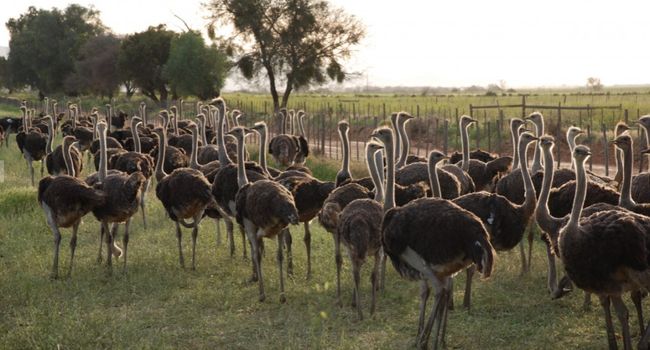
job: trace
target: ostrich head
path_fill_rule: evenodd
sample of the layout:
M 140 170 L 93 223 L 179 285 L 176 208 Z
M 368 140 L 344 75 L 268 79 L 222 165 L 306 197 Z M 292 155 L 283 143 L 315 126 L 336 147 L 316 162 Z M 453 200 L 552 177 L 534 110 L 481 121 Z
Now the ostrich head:
M 537 133 L 538 131 L 539 133 L 542 129 L 544 121 L 543 118 L 542 114 L 539 112 L 533 112 L 528 116 L 524 119 L 531 122 L 535 125 Z
M 518 131 L 521 126 L 525 125 L 525 121 L 519 118 L 512 118 L 510 122 L 511 130 L 513 130 L 516 132 Z
M 584 134 L 584 132 L 581 128 L 574 126 L 572 126 L 567 129 L 567 139 L 575 141 L 576 138 L 580 135 Z
M 429 153 L 428 160 L 429 163 L 435 166 L 436 165 L 440 162 L 450 158 L 440 151 L 434 150 Z
M 62 141 L 63 147 L 63 148 L 67 148 L 74 144 L 76 140 L 77 139 L 73 136 L 65 136 Z
M 198 115 L 197 113 L 196 119 L 202 123 L 202 125 L 204 125 L 206 120 L 206 118 L 205 114 L 201 113 L 199 113 Z
M 187 127 L 190 131 L 192 133 L 198 133 L 199 130 L 197 124 L 195 123 L 190 121 L 189 123 L 188 121 Z
M 104 134 L 105 135 L 107 128 L 107 124 L 103 121 L 99 121 L 96 126 L 98 131 L 100 135 Z
M 616 146 L 618 148 L 624 151 L 629 152 L 631 149 L 633 142 L 631 137 L 627 133 L 623 133 L 615 138 L 613 142 Z
M 263 134 L 265 131 L 267 127 L 266 123 L 262 121 L 254 124 L 254 126 L 250 128 L 252 130 L 258 133 L 259 134 Z
M 347 121 L 343 120 L 338 123 L 338 131 L 343 134 L 346 134 L 349 130 L 349 124 Z
M 615 131 L 615 136 L 621 135 L 621 134 L 630 129 L 629 127 L 625 122 L 619 121 L 616 125 L 614 129 Z
M 397 120 L 400 122 L 404 122 L 404 123 L 414 118 L 414 117 L 407 112 L 406 111 L 402 111 L 398 113 L 398 115 Z
M 528 145 L 530 143 L 538 140 L 538 138 L 533 135 L 533 134 L 529 132 L 525 132 L 521 134 L 520 139 L 520 144 Z
M 584 164 L 584 163 L 591 155 L 591 153 L 590 148 L 584 145 L 577 145 L 573 152 L 573 156 L 575 160 L 576 164 Z
M 478 122 L 477 120 L 470 117 L 471 116 L 463 115 L 460 119 L 460 124 L 461 128 L 466 128 L 472 124 L 473 123 Z
M 247 128 L 241 127 L 234 127 L 226 134 L 234 136 L 238 141 L 243 140 L 248 134 L 252 133 L 252 130 Z
M 371 141 L 366 144 L 366 150 L 372 154 L 374 154 L 378 151 L 384 148 L 382 144 L 379 143 L 374 141 Z
M 385 147 L 388 145 L 393 145 L 393 133 L 392 129 L 385 127 L 381 127 L 383 128 L 376 129 L 370 136 L 377 139 L 378 140 L 383 143 Z
M 554 137 L 549 135 L 545 135 L 539 138 L 540 147 L 541 147 L 546 150 L 547 149 L 552 149 L 554 145 Z

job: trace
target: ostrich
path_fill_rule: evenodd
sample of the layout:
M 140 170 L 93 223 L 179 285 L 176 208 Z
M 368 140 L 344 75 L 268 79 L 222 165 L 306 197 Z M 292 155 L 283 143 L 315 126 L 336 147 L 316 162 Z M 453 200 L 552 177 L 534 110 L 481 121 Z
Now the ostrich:
M 409 154 L 410 146 L 409 138 L 406 131 L 406 125 L 413 117 L 409 113 L 405 112 L 401 112 L 397 114 L 396 122 L 397 126 L 396 130 L 396 134 L 399 136 L 397 141 L 401 143 L 400 153 L 398 155 L 398 160 L 395 165 L 397 169 L 402 168 L 406 163 Z
M 129 174 L 114 170 L 109 173 L 107 167 L 107 161 L 105 138 L 106 140 L 107 124 L 101 120 L 97 125 L 100 142 L 100 167 L 98 172 L 87 177 L 85 181 L 89 185 L 102 190 L 106 195 L 106 199 L 103 205 L 93 207 L 93 214 L 101 223 L 101 232 L 106 235 L 107 252 L 107 266 L 112 267 L 112 255 L 116 253 L 115 239 L 117 234 L 118 224 L 124 222 L 125 226 L 123 241 L 123 249 L 120 255 L 124 257 L 123 272 L 127 272 L 127 257 L 129 237 L 129 229 L 131 217 L 137 212 L 143 185 L 146 180 L 140 171 Z M 109 231 L 109 223 L 113 224 L 112 231 Z
M 172 146 L 166 145 L 166 151 L 164 159 L 164 173 L 170 173 L 179 168 L 186 168 L 189 164 L 189 160 L 184 150 L 184 149 Z M 169 119 L 166 113 L 166 111 L 162 111 L 160 115 L 164 122 L 163 129 L 167 135 L 167 126 Z M 157 158 L 160 148 L 155 148 L 150 154 L 153 158 Z
M 105 196 L 103 192 L 87 185 L 86 183 L 75 177 L 75 171 L 69 153 L 71 146 L 74 141 L 73 137 L 68 136 L 63 138 L 63 154 L 69 175 L 47 176 L 39 181 L 38 194 L 38 202 L 44 211 L 48 225 L 54 234 L 54 257 L 51 275 L 54 279 L 58 278 L 59 247 L 61 239 L 60 228 L 72 227 L 72 236 L 70 242 L 71 255 L 68 275 L 71 275 L 77 239 L 77 233 L 81 218 L 96 207 L 104 204 Z
M 178 126 L 178 121 L 177 114 L 175 106 L 172 106 L 172 110 L 171 123 L 173 132 L 172 136 L 168 137 L 168 145 L 182 149 L 186 155 L 191 152 L 192 144 L 192 136 L 188 134 L 182 133 Z M 166 110 L 161 113 L 164 120 L 164 124 L 167 125 L 170 123 L 170 117 Z
M 176 236 L 178 241 L 179 261 L 181 267 L 185 268 L 182 246 L 182 233 L 180 225 L 192 228 L 192 270 L 196 270 L 195 257 L 195 250 L 199 224 L 206 209 L 213 204 L 214 200 L 210 192 L 210 184 L 202 173 L 198 170 L 184 167 L 176 169 L 168 175 L 163 168 L 166 150 L 166 131 L 161 128 L 155 128 L 154 132 L 159 136 L 159 154 L 156 162 L 155 175 L 158 183 L 156 187 L 156 196 L 162 203 L 170 219 L 175 222 L 176 230 Z M 193 220 L 191 224 L 185 222 L 189 217 Z
M 286 129 L 291 117 L 286 113 L 288 113 L 286 109 L 282 109 L 279 111 L 282 121 L 282 129 L 281 134 L 273 137 L 270 141 L 269 148 L 269 152 L 274 158 L 278 164 L 285 168 L 293 164 L 294 161 L 298 152 L 298 146 L 295 141 L 293 136 L 288 134 Z
M 462 143 L 461 143 L 463 154 L 461 165 L 461 169 L 467 172 L 472 179 L 475 185 L 475 190 L 489 190 L 495 179 L 500 173 L 504 173 L 508 171 L 512 162 L 512 157 L 501 157 L 487 163 L 474 159 L 470 159 L 469 154 L 469 147 L 468 126 L 478 121 L 468 116 L 465 115 L 460 118 L 459 125 Z
M 609 349 L 617 349 L 610 311 L 610 302 L 613 304 L 622 327 L 623 339 L 625 349 L 631 349 L 631 340 L 628 322 L 628 311 L 621 298 L 622 293 L 626 291 L 647 291 L 650 287 L 650 279 L 648 275 L 650 254 L 647 250 L 650 246 L 650 238 L 649 234 L 650 218 L 618 210 L 605 210 L 581 220 L 581 215 L 587 192 L 585 163 L 591 153 L 588 147 L 580 145 L 574 149 L 573 156 L 578 182 L 569 221 L 560 229 L 559 236 L 553 237 L 558 241 L 559 253 L 568 276 L 576 286 L 584 290 L 599 295 L 605 313 L 606 325 Z
M 434 349 L 438 348 L 438 339 L 444 347 L 444 334 L 449 296 L 450 281 L 454 273 L 475 263 L 485 278 L 492 274 L 494 252 L 489 240 L 489 236 L 480 219 L 470 212 L 447 200 L 436 198 L 425 198 L 414 201 L 400 208 L 395 208 L 393 192 L 394 178 L 394 165 L 393 132 L 387 128 L 380 128 L 371 135 L 382 142 L 385 149 L 388 166 L 384 206 L 384 217 L 381 230 L 383 249 L 400 275 L 411 280 L 421 280 L 421 299 L 417 343 L 418 347 L 425 347 L 432 329 L 435 323 L 434 342 Z M 426 304 L 429 294 L 428 282 L 432 284 L 436 292 L 434 305 L 425 327 L 424 322 Z M 435 163 L 430 161 L 430 172 L 435 175 Z
M 45 158 L 48 148 L 48 144 L 51 145 L 53 135 L 41 132 L 31 128 L 31 122 L 27 113 L 25 113 L 23 125 L 23 131 L 16 136 L 16 140 L 23 154 L 24 159 L 26 160 L 29 168 L 32 186 L 35 186 L 34 177 L 34 172 L 33 161 L 41 161 L 41 175 L 42 177 L 44 168 L 42 162 Z
M 371 306 L 370 310 L 371 316 L 375 311 L 377 285 L 380 265 L 383 259 L 383 253 L 381 249 L 380 228 L 383 213 L 381 204 L 383 200 L 383 183 L 381 183 L 377 167 L 375 163 L 375 153 L 383 147 L 373 141 L 366 144 L 366 158 L 368 169 L 376 189 L 374 199 L 358 199 L 353 201 L 340 212 L 337 231 L 343 244 L 346 248 L 351 261 L 354 285 L 353 303 L 356 307 L 359 320 L 363 320 L 363 314 L 361 309 L 360 288 L 360 270 L 362 265 L 367 257 L 374 256 L 374 264 L 371 276 L 372 292 Z
M 88 127 L 79 125 L 78 121 L 79 115 L 78 117 L 79 112 L 78 105 L 71 105 L 73 116 L 73 128 L 71 131 L 78 141 L 79 146 L 82 153 L 90 149 L 93 140 L 95 139 L 95 135 L 94 128 L 92 129 Z M 91 116 L 97 117 L 96 111 L 93 111 Z
M 5 134 L 4 143 L 5 141 L 5 147 L 9 148 L 9 135 L 12 133 L 17 133 L 23 122 L 23 120 L 19 118 L 15 117 L 4 117 L 0 119 L 0 126 L 2 126 L 4 130 Z
M 636 175 L 632 180 L 632 197 L 636 202 L 641 203 L 650 203 L 650 172 L 643 172 Z M 646 149 L 650 148 L 650 115 L 643 115 L 638 120 L 638 124 L 644 129 L 646 137 Z
M 132 175 L 135 172 L 141 172 L 146 180 L 143 191 L 141 192 L 140 207 L 142 213 L 143 225 L 146 230 L 147 227 L 145 204 L 146 192 L 148 191 L 153 173 L 154 167 L 154 162 L 152 157 L 148 154 L 142 153 L 140 141 L 140 137 L 137 130 L 137 126 L 141 124 L 143 120 L 138 117 L 132 117 L 130 124 L 134 146 L 134 151 L 121 153 L 117 153 L 110 158 L 112 168 Z
M 49 139 L 47 149 L 48 149 L 48 153 L 45 159 L 46 166 L 49 174 L 52 175 L 57 175 L 66 174 L 72 176 L 79 176 L 82 170 L 82 164 L 83 164 L 80 152 L 76 148 L 72 147 L 67 150 L 69 158 L 72 163 L 72 167 L 74 170 L 74 174 L 67 171 L 66 155 L 63 144 L 58 146 L 54 151 L 51 151 L 51 141 Z M 48 116 L 44 117 L 49 129 L 49 134 L 54 134 L 54 123 L 51 117 Z
M 283 233 L 288 224 L 298 224 L 298 213 L 291 194 L 288 190 L 274 181 L 260 180 L 249 184 L 244 162 L 240 161 L 237 165 L 237 171 L 239 191 L 236 196 L 236 213 L 237 222 L 244 227 L 247 236 L 251 244 L 251 252 L 259 285 L 259 301 L 264 301 L 265 295 L 261 265 L 261 258 L 260 241 L 263 237 L 270 238 L 277 237 L 278 248 L 277 259 L 280 278 L 280 303 L 286 302 L 284 287 L 283 262 Z M 239 152 L 238 159 L 244 159 L 244 138 L 247 131 L 241 127 L 235 127 L 230 133 L 236 137 Z
M 218 147 L 214 144 L 210 144 L 206 136 L 206 118 L 203 113 L 199 113 L 196 117 L 198 127 L 200 134 L 200 138 L 202 142 L 203 146 L 198 147 L 197 154 L 197 161 L 201 164 L 207 164 L 213 161 L 218 161 L 219 157 Z
M 616 168 L 617 170 L 614 177 L 613 182 L 612 182 L 616 189 L 620 190 L 620 186 L 622 181 L 623 175 L 623 169 L 622 171 L 623 165 L 622 154 L 620 149 L 616 148 L 615 152 L 616 162 Z M 615 137 L 619 136 L 630 128 L 623 122 L 618 122 L 615 127 Z
M 346 121 L 340 121 L 337 126 L 337 128 L 343 149 L 342 152 L 342 164 L 341 168 L 337 173 L 335 182 L 335 186 L 338 187 L 352 179 L 352 175 L 350 169 L 350 151 L 349 138 L 348 134 L 349 132 L 349 123 Z
M 483 191 L 465 195 L 453 200 L 455 204 L 473 213 L 480 218 L 490 234 L 490 242 L 496 251 L 508 251 L 520 243 L 530 220 L 534 213 L 536 205 L 536 194 L 528 168 L 527 162 L 521 162 L 521 173 L 525 188 L 525 200 L 523 204 L 512 203 L 504 196 Z M 518 151 L 520 159 L 527 159 L 527 149 L 530 144 L 538 139 L 529 133 L 523 133 L 519 140 Z M 469 308 L 471 297 L 471 281 L 474 269 L 470 267 L 467 271 L 466 288 L 464 306 Z M 526 255 L 523 249 L 523 245 L 520 245 L 522 268 L 522 274 L 528 270 Z
M 298 134 L 297 139 L 299 146 L 298 152 L 296 155 L 294 162 L 296 164 L 304 164 L 310 152 L 309 149 L 309 145 L 304 128 L 304 124 L 303 120 L 306 115 L 303 110 L 299 110 L 296 115 L 296 120 L 297 130 Z
M 476 149 L 470 152 L 470 159 L 476 159 L 486 163 L 493 160 L 497 159 L 498 157 L 497 155 L 487 152 L 481 149 Z M 460 162 L 462 159 L 462 152 L 455 151 L 451 155 L 449 159 L 449 163 L 454 164 Z M 513 161 L 513 169 L 515 168 Z M 516 142 L 514 145 L 516 146 Z

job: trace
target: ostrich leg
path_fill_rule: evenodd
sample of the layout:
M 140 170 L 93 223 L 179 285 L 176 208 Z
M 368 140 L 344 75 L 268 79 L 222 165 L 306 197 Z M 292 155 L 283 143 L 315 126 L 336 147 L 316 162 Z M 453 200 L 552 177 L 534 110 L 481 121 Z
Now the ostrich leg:
M 430 289 L 427 280 L 423 279 L 420 285 L 420 301 L 419 310 L 418 327 L 418 331 L 416 339 L 420 339 L 424 330 L 424 324 L 426 313 L 426 306 L 428 299 L 430 295 Z
M 547 284 L 548 290 L 552 293 L 557 290 L 558 284 L 557 280 L 556 261 L 554 254 L 552 253 L 550 243 L 547 242 L 546 247 L 547 258 L 548 262 Z
M 352 265 L 352 271 L 354 284 L 353 295 L 353 307 L 357 307 L 356 308 L 358 314 L 359 320 L 363 320 L 363 314 L 361 309 L 360 290 L 360 266 L 361 262 L 355 259 L 351 255 Z
M 606 327 L 609 349 L 617 349 L 617 345 L 613 326 L 610 307 L 610 297 L 604 296 L 599 298 L 602 306 L 604 310 Z
M 243 258 L 243 259 L 247 259 L 246 240 L 246 236 L 244 230 L 245 229 L 241 226 L 239 227 L 242 240 Z M 251 254 L 253 254 L 252 251 Z
M 449 306 L 450 305 L 449 300 L 445 301 L 447 302 L 444 301 L 443 307 L 444 307 L 442 316 L 441 317 L 442 326 L 440 338 L 440 343 L 442 348 L 446 348 L 446 343 L 445 339 L 447 322 Z M 449 299 L 453 298 L 452 297 L 451 289 L 448 289 L 448 291 L 446 295 L 447 299 Z M 451 287 L 452 283 L 452 278 L 448 278 L 448 288 Z
M 293 268 L 292 247 L 292 237 L 290 232 L 288 228 L 286 228 L 281 232 L 284 236 L 284 243 L 286 244 L 287 252 L 287 274 L 289 275 L 293 275 Z
M 259 240 L 257 237 L 256 232 L 250 232 L 247 228 L 246 232 L 248 237 L 251 244 L 251 256 L 254 264 L 258 282 L 259 288 L 259 301 L 261 302 L 265 300 L 265 293 L 264 289 L 263 278 L 260 263 L 261 255 L 259 247 Z M 282 242 L 279 242 L 280 247 Z
M 619 321 L 621 324 L 623 336 L 624 346 L 625 350 L 632 350 L 631 341 L 631 337 L 629 327 L 629 315 L 628 310 L 620 296 L 612 296 L 611 299 L 618 317 Z
M 219 219 L 215 219 L 216 229 L 216 244 L 217 248 L 221 245 L 222 241 L 221 240 L 221 230 L 220 221 Z
M 522 276 L 526 274 L 527 268 L 527 259 L 525 251 L 524 242 L 522 239 L 519 243 L 520 252 L 521 264 L 522 262 L 520 276 Z
M 631 294 L 631 298 L 634 304 L 637 313 L 639 326 L 640 328 L 640 334 L 643 335 L 645 331 L 642 306 L 643 292 L 638 290 L 636 291 L 632 291 Z
M 435 323 L 436 329 L 434 335 L 433 349 L 436 349 L 438 341 L 437 336 L 439 332 L 441 312 L 444 306 L 442 305 L 443 301 L 447 302 L 445 297 L 446 289 L 445 284 L 434 277 L 435 278 L 431 278 L 431 282 L 435 290 L 434 304 L 431 313 L 425 326 L 422 334 L 417 343 L 419 348 L 425 349 Z
M 527 268 L 527 272 L 530 271 L 532 264 L 531 264 L 534 236 L 534 232 L 533 230 L 535 226 L 535 221 L 531 219 L 531 221 L 528 228 L 528 237 L 527 235 L 528 241 L 528 247 Z
M 469 311 L 471 306 L 471 290 L 472 278 L 476 268 L 473 264 L 472 266 L 467 268 L 466 270 L 467 274 L 466 279 L 466 286 L 464 298 L 463 302 L 463 306 Z
M 285 303 L 286 301 L 285 290 L 284 286 L 283 263 L 284 258 L 283 257 L 283 243 L 285 231 L 281 230 L 277 238 L 278 247 L 277 254 L 277 261 L 279 274 L 280 284 L 280 303 Z
M 61 236 L 59 229 L 54 219 L 53 214 L 51 210 L 47 205 L 42 205 L 45 209 L 46 213 L 47 222 L 51 229 L 54 237 L 54 253 L 53 264 L 51 274 L 51 279 L 58 279 L 58 271 L 59 251 Z
M 234 227 L 233 223 L 231 219 L 225 216 L 224 215 L 224 219 L 228 237 L 229 242 L 230 246 L 230 252 L 231 258 L 234 257 L 235 251 L 234 235 L 233 234 Z
M 338 236 L 338 232 L 334 233 L 335 252 L 336 274 L 336 294 L 337 304 L 342 307 L 341 297 L 340 278 L 342 263 L 342 258 L 340 246 L 340 237 Z
M 141 213 L 142 211 L 143 226 L 145 230 L 147 229 L 147 225 L 145 209 L 146 207 L 145 202 L 145 198 L 146 194 L 148 191 L 151 181 L 151 179 L 147 179 L 146 183 L 145 181 L 145 186 L 142 192 L 141 193 L 140 203 Z
M 311 276 L 311 241 L 310 224 L 308 221 L 304 223 L 304 229 L 305 233 L 304 235 L 304 239 L 303 239 L 305 244 L 307 256 L 307 275 L 306 279 L 310 280 Z
M 100 231 L 99 250 L 97 259 L 97 263 L 100 264 L 101 264 L 102 260 L 102 249 L 104 241 L 104 234 L 105 236 L 104 226 L 102 225 L 100 225 Z
M 129 230 L 131 219 L 130 217 L 125 223 L 124 235 L 123 240 L 123 273 L 126 274 L 127 272 L 127 263 L 129 236 Z
M 176 225 L 176 235 L 178 243 L 179 259 L 179 261 L 181 268 L 185 268 L 184 260 L 183 256 L 182 245 L 181 239 L 182 241 L 182 233 L 179 222 L 177 220 Z
M 195 260 L 196 252 L 196 243 L 198 235 L 198 228 L 201 218 L 203 215 L 203 211 L 201 211 L 201 212 L 194 216 L 193 220 L 192 239 L 192 270 L 196 270 Z
M 72 230 L 72 234 L 70 242 L 70 248 L 71 254 L 68 272 L 68 277 L 71 276 L 72 272 L 74 257 L 76 247 L 77 243 L 77 235 L 78 229 L 80 222 L 80 220 L 79 220 L 73 224 Z
M 383 260 L 382 257 L 383 255 L 381 251 L 375 252 L 375 260 L 373 270 L 371 276 L 371 283 L 372 287 L 371 294 L 371 303 L 370 314 L 373 315 L 375 311 L 376 307 L 376 298 L 378 287 L 380 267 Z

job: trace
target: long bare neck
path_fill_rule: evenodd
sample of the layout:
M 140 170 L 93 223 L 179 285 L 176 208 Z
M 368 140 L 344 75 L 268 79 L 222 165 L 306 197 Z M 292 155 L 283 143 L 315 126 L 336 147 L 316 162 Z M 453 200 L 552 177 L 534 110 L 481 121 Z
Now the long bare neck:
M 281 113 L 281 132 L 282 134 L 286 134 L 287 126 L 287 117 L 285 113 Z
M 400 138 L 402 144 L 398 161 L 395 168 L 399 169 L 405 165 L 408 155 L 410 148 L 410 142 L 406 130 L 406 121 L 402 121 L 398 122 Z
M 511 137 L 513 148 L 513 165 L 512 170 L 516 169 L 520 167 L 520 161 L 518 149 L 517 149 L 519 141 L 519 132 L 515 126 L 511 127 Z
M 342 140 L 343 152 L 342 159 L 343 157 L 342 166 L 342 171 L 351 176 L 350 167 L 350 147 L 348 134 L 348 130 L 343 131 L 345 132 L 340 132 L 340 136 Z
M 435 198 L 441 198 L 441 189 L 438 175 L 437 173 L 436 164 L 432 163 L 433 162 L 428 162 L 428 172 L 431 190 L 432 190 L 432 197 Z
M 525 191 L 525 201 L 521 207 L 526 215 L 531 215 L 534 211 L 536 203 L 536 195 L 528 167 L 527 162 L 523 162 L 521 168 L 521 172 L 523 179 Z M 526 159 L 526 151 L 529 145 L 522 142 L 520 142 L 519 149 L 519 155 L 520 159 Z M 535 149 L 538 149 L 537 145 L 538 144 L 534 143 Z
M 72 112 L 73 128 L 76 128 L 78 123 L 77 114 L 77 110 L 75 109 L 73 109 Z
M 238 183 L 239 189 L 249 183 L 248 181 L 245 169 L 244 153 L 245 141 L 243 136 L 237 138 L 237 142 L 238 146 L 237 150 L 238 156 L 237 169 Z
M 146 105 L 143 105 L 142 110 L 142 117 L 143 123 L 146 128 L 148 124 L 148 120 L 146 110 Z
M 259 158 L 259 162 L 265 173 L 269 174 L 267 166 L 267 160 L 266 156 L 268 144 L 267 145 L 268 132 L 266 127 L 264 127 L 260 132 Z
M 194 169 L 199 169 L 200 166 L 198 162 L 198 130 L 196 129 L 192 129 L 192 143 L 190 159 L 190 167 Z
M 401 153 L 401 149 L 402 145 L 401 136 L 399 129 L 398 115 L 394 117 L 391 117 L 391 122 L 394 132 L 394 138 L 395 142 L 394 151 L 396 157 L 400 155 Z M 395 162 L 399 159 L 395 158 Z
M 534 150 L 533 163 L 531 168 L 532 172 L 536 173 L 537 172 L 541 170 L 542 170 L 541 160 L 541 156 L 540 152 L 539 147 L 536 146 Z M 540 118 L 538 123 L 535 123 L 536 137 L 540 137 L 544 135 L 544 123 L 543 119 Z M 522 159 L 520 161 L 525 163 L 526 159 Z
M 375 153 L 382 154 L 378 151 L 373 153 L 370 149 L 366 153 L 366 160 L 369 173 L 375 188 L 375 193 L 374 200 L 378 202 L 382 202 L 383 198 L 383 184 L 380 180 L 375 158 Z
M 71 143 L 67 142 L 68 143 L 64 142 L 62 146 L 62 151 L 63 157 L 67 172 L 67 174 L 73 177 L 77 177 L 75 171 L 71 157 L 70 151 Z
M 141 153 L 141 146 L 140 137 L 137 128 L 137 123 L 133 121 L 132 120 L 131 127 L 131 131 L 134 144 L 134 151 L 140 153 Z
M 232 162 L 228 156 L 226 150 L 224 135 L 225 114 L 223 111 L 225 111 L 225 107 L 223 110 L 220 108 L 218 111 L 217 139 L 218 145 L 218 149 L 219 161 L 222 166 L 227 164 L 231 164 Z M 243 159 L 245 158 L 240 158 Z
M 570 153 L 571 154 L 573 154 L 573 150 L 575 149 L 576 145 L 576 138 L 571 135 L 567 135 L 567 143 L 569 147 Z M 572 161 L 571 163 L 571 169 L 574 169 L 575 167 Z M 618 158 L 617 161 L 618 163 Z
M 107 160 L 106 139 L 106 135 L 105 130 L 99 134 L 100 152 L 100 158 L 98 174 L 100 182 L 104 182 L 107 175 Z
M 375 165 L 380 182 L 382 190 L 382 195 L 385 195 L 384 188 L 385 185 L 384 180 L 385 180 L 384 175 L 384 159 L 383 150 L 382 150 L 375 152 Z
M 385 193 L 384 208 L 384 213 L 395 206 L 395 198 L 394 194 L 395 180 L 395 160 L 393 141 L 391 136 L 389 144 L 385 145 L 387 164 L 386 187 Z
M 205 123 L 201 122 L 200 127 L 201 134 L 201 138 L 203 143 L 203 145 L 208 145 L 206 133 L 206 127 Z
M 584 167 L 584 162 L 573 162 L 576 163 L 576 179 L 577 183 L 575 195 L 569 221 L 567 225 L 572 228 L 577 229 L 579 225 L 579 221 L 583 207 L 586 196 L 587 184 L 586 171 Z
M 632 149 L 626 149 L 622 150 L 623 156 L 623 179 L 619 201 L 619 206 L 626 208 L 630 208 L 636 204 L 632 198 L 631 193 L 632 171 Z
M 53 122 L 52 120 L 48 120 L 47 125 L 48 130 L 48 134 L 46 148 L 46 154 L 48 154 L 52 153 L 52 146 L 54 134 L 54 127 Z
M 469 142 L 468 129 L 469 125 L 467 125 L 460 128 L 461 135 L 462 159 L 461 168 L 465 171 L 469 171 L 470 156 L 469 155 Z
M 619 183 L 620 183 L 623 178 L 623 158 L 622 151 L 616 147 L 615 151 L 616 169 L 616 173 L 613 179 Z M 572 166 L 573 168 L 573 163 Z
M 548 202 L 551 188 L 554 176 L 553 161 L 553 157 L 552 153 L 550 149 L 544 149 L 544 173 L 542 185 L 540 194 L 536 210 L 536 217 L 541 226 L 543 221 L 551 221 L 554 219 L 550 214 L 548 207 Z
M 299 124 L 299 128 L 300 136 L 303 136 L 301 137 L 306 138 L 306 135 L 303 122 L 304 115 L 301 115 L 298 119 Z
M 173 116 L 173 126 L 174 134 L 178 136 L 179 135 L 178 122 L 178 117 L 176 113 L 174 113 Z
M 159 135 L 158 146 L 158 155 L 156 163 L 156 168 L 155 175 L 157 181 L 161 181 L 167 175 L 164 170 L 163 165 L 165 157 L 166 149 L 166 134 L 164 131 Z

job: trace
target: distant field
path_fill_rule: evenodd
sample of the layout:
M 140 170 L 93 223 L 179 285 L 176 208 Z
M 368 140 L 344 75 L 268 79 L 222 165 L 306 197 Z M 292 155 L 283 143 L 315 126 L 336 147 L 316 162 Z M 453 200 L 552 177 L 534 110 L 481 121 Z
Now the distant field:
M 295 275 L 287 281 L 287 305 L 278 304 L 278 277 L 275 262 L 276 241 L 267 241 L 263 265 L 268 299 L 263 303 L 257 302 L 257 285 L 246 282 L 250 273 L 250 261 L 241 258 L 241 240 L 237 239 L 237 257 L 230 258 L 225 243 L 215 244 L 215 221 L 204 220 L 200 229 L 197 256 L 197 272 L 179 268 L 173 225 L 165 214 L 152 189 L 146 197 L 150 226 L 144 231 L 139 215 L 133 222 L 129 253 L 129 273 L 124 277 L 119 260 L 111 277 L 96 260 L 98 241 L 98 222 L 89 214 L 80 229 L 74 272 L 71 278 L 53 281 L 48 278 L 52 260 L 52 236 L 36 200 L 36 189 L 30 186 L 27 168 L 17 149 L 12 134 L 9 149 L 0 147 L 0 160 L 4 162 L 5 178 L 0 187 L 0 349 L 72 349 L 81 348 L 190 349 L 257 348 L 286 349 L 336 348 L 403 349 L 412 346 L 416 330 L 419 285 L 401 279 L 389 263 L 386 292 L 378 298 L 378 311 L 372 318 L 367 314 L 370 290 L 368 265 L 362 272 L 362 301 L 367 319 L 359 323 L 350 305 L 352 282 L 349 264 L 344 254 L 343 286 L 344 308 L 334 306 L 335 274 L 332 237 L 317 224 L 313 223 L 313 279 L 305 281 L 305 252 L 302 242 L 302 228 L 292 227 Z M 604 348 L 606 343 L 602 311 L 596 303 L 588 312 L 582 309 L 582 293 L 576 292 L 561 300 L 551 302 L 545 287 L 545 253 L 536 233 L 532 272 L 519 277 L 520 264 L 518 251 L 500 253 L 492 279 L 474 282 L 473 308 L 470 313 L 460 307 L 463 295 L 464 273 L 456 279 L 456 310 L 449 313 L 448 348 L 477 349 L 549 349 L 566 348 L 587 349 Z M 333 160 L 310 159 L 309 165 L 319 178 L 333 180 L 337 164 Z M 69 230 L 63 229 L 60 267 L 64 272 L 69 260 Z M 190 251 L 190 233 L 186 229 L 183 240 L 186 258 Z M 633 337 L 639 336 L 635 317 L 630 317 Z M 355 175 L 362 175 L 363 165 L 354 162 Z M 86 162 L 84 176 L 92 172 Z

